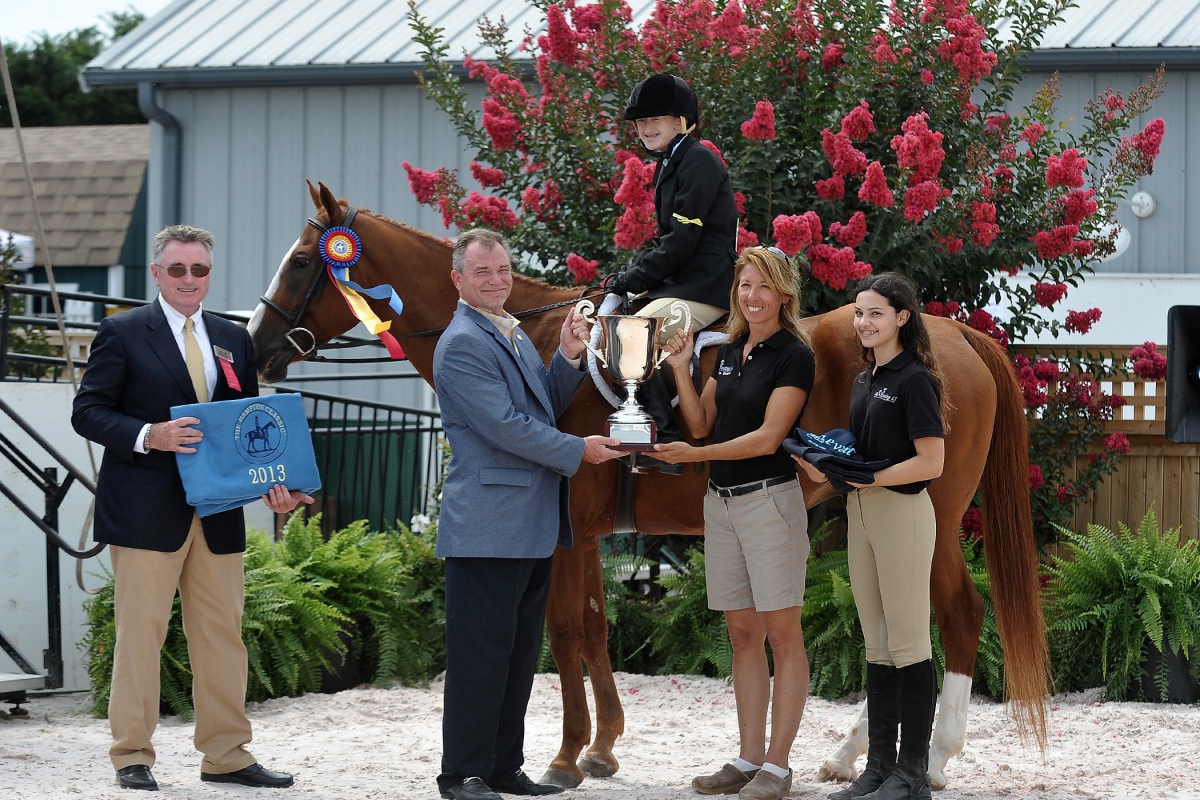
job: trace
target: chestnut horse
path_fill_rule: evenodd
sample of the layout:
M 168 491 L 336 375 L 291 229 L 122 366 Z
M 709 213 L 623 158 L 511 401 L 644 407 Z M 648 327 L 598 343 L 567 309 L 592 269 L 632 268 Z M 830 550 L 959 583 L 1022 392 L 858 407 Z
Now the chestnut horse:
M 930 593 L 946 652 L 946 672 L 930 760 L 930 776 L 940 787 L 946 761 L 963 747 L 966 713 L 984 610 L 964 562 L 958 539 L 961 518 L 978 487 L 983 489 L 984 540 L 992 594 L 1004 652 L 1006 688 L 1019 729 L 1044 748 L 1048 665 L 1028 496 L 1026 421 L 1022 396 L 1004 351 L 986 336 L 945 318 L 926 318 L 936 355 L 944 372 L 950 411 L 943 475 L 929 487 L 938 522 Z M 353 279 L 364 288 L 390 284 L 405 302 L 399 316 L 386 303 L 372 302 L 420 375 L 431 382 L 436 335 L 413 335 L 440 330 L 450 322 L 458 297 L 450 278 L 451 244 L 368 211 L 355 211 L 325 188 L 308 185 L 317 211 L 286 256 L 250 323 L 261 378 L 269 383 L 285 378 L 289 364 L 306 357 L 312 344 L 326 342 L 359 324 L 346 303 L 331 286 L 318 248 L 322 229 L 349 223 L 361 240 L 361 259 L 352 267 Z M 613 530 L 618 464 L 612 463 L 583 465 L 570 481 L 575 547 L 556 551 L 546 625 L 562 685 L 564 713 L 562 746 L 541 781 L 574 788 L 587 775 L 609 777 L 619 769 L 612 748 L 625 723 L 608 656 L 599 537 Z M 806 320 L 816 355 L 818 373 L 803 416 L 803 427 L 817 432 L 847 426 L 850 384 L 863 365 L 849 306 Z M 652 472 L 638 478 L 634 516 L 637 530 L 649 534 L 701 534 L 707 467 L 700 465 L 675 476 Z M 517 275 L 506 308 L 513 314 L 557 304 L 557 308 L 523 317 L 522 327 L 548 362 L 555 348 L 562 319 L 581 290 L 554 287 Z M 590 381 L 585 381 L 559 422 L 562 429 L 579 435 L 600 432 L 611 408 Z M 865 750 L 865 725 L 856 724 L 847 742 L 821 767 L 821 778 L 853 778 L 855 757 Z M 800 476 L 808 507 L 832 496 L 827 484 L 815 485 Z M 596 705 L 595 738 L 585 694 L 583 666 L 590 678 Z M 714 355 L 709 348 L 701 365 L 710 373 Z

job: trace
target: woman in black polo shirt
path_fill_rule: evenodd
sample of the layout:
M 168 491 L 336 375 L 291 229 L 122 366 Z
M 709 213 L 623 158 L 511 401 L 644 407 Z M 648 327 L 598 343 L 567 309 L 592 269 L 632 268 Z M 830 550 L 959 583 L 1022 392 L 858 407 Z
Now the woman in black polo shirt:
M 736 263 L 728 332 L 730 343 L 720 349 L 715 370 L 698 397 L 688 372 L 692 343 L 691 332 L 678 332 L 667 344 L 680 395 L 679 412 L 694 437 L 713 436 L 713 444 L 695 448 L 683 442 L 657 444 L 656 456 L 670 463 L 710 461 L 710 486 L 704 504 L 706 573 L 709 607 L 724 612 L 734 654 L 733 670 L 740 739 L 740 755 L 716 773 L 695 778 L 692 787 L 705 794 L 732 794 L 756 800 L 777 800 L 789 793 L 792 777 L 787 761 L 807 700 L 809 669 L 801 622 L 808 542 L 806 509 L 793 462 L 780 445 L 799 420 L 815 376 L 815 359 L 799 323 L 800 292 L 796 268 L 775 247 L 746 249 Z M 770 640 L 775 666 L 774 701 L 765 646 Z M 767 748 L 766 731 L 768 705 L 771 711 L 771 742 Z
M 867 662 L 868 754 L 866 769 L 849 788 L 830 795 L 830 800 L 904 800 L 931 797 L 927 777 L 928 751 L 937 694 L 929 630 L 930 574 L 936 534 L 936 515 L 925 487 L 942 472 L 944 453 L 942 383 L 913 284 L 898 273 L 872 274 L 858 284 L 853 321 L 867 366 L 856 378 L 851 392 L 850 429 L 865 460 L 887 459 L 891 465 L 874 473 L 872 484 L 859 485 L 847 495 L 848 555 L 852 589 L 865 639 Z M 815 482 L 827 478 L 805 461 L 797 459 Z M 898 727 L 901 734 L 897 759 Z

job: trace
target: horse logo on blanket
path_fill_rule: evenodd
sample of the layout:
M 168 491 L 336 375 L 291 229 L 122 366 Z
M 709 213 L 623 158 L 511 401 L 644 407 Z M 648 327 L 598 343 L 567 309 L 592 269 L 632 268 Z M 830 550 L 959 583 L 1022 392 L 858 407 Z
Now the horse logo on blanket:
M 271 460 L 286 449 L 287 437 L 286 423 L 276 410 L 263 403 L 254 403 L 247 406 L 239 416 L 234 428 L 234 437 L 241 455 L 252 463 L 260 463 Z

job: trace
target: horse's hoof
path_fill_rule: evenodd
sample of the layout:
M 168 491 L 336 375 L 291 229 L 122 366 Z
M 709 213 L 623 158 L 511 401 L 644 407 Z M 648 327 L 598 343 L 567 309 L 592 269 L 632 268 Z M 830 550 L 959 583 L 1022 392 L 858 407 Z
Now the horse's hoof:
M 825 782 L 840 781 L 854 781 L 857 777 L 857 771 L 853 767 L 847 768 L 845 764 L 831 759 L 826 759 L 819 768 L 817 776 L 819 781 Z
M 587 776 L 597 778 L 605 778 L 614 776 L 618 769 L 618 765 L 614 763 L 608 763 L 586 755 L 579 759 L 577 763 L 578 768 Z
M 947 779 L 943 770 L 936 769 L 929 771 L 928 776 L 931 788 L 935 790 L 941 790 L 946 788 L 947 784 Z
M 578 787 L 582 782 L 582 776 L 560 769 L 554 768 L 550 768 L 543 774 L 538 783 L 555 785 L 567 789 L 573 789 Z

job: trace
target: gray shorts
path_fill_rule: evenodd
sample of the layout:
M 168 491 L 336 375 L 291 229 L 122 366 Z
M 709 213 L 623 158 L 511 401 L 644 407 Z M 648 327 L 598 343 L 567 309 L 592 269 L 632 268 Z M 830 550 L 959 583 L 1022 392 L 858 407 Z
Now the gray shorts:
M 704 499 L 706 580 L 709 606 L 712 610 L 727 611 L 751 608 L 763 612 L 802 606 L 808 553 L 807 514 L 802 490 L 796 480 L 736 497 L 721 497 L 710 487 Z

